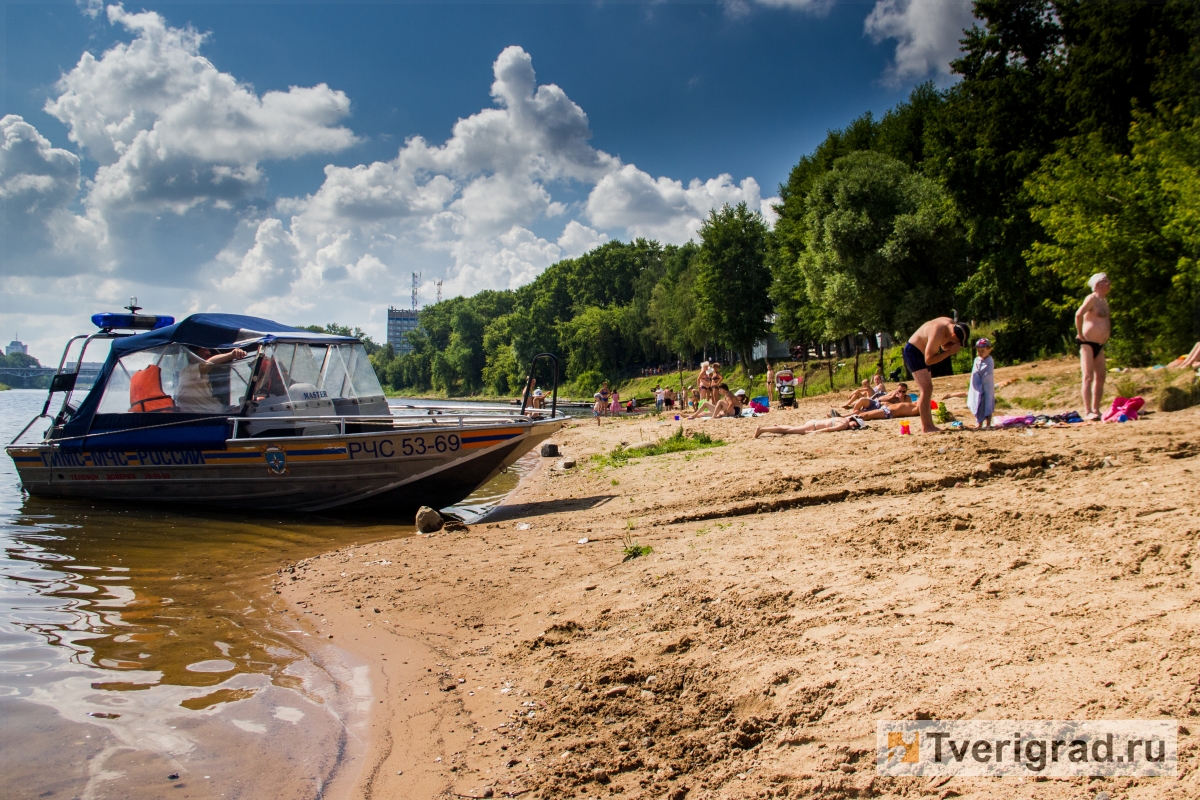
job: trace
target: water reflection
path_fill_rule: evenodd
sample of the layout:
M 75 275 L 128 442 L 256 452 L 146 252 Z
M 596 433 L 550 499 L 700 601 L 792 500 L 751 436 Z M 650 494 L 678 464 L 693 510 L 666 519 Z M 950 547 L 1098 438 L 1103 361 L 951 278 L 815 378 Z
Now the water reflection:
M 336 781 L 352 774 L 371 692 L 365 667 L 334 645 L 309 639 L 288 623 L 266 579 L 279 565 L 348 544 L 364 544 L 413 533 L 411 527 L 331 518 L 181 513 L 162 508 L 131 509 L 90 502 L 43 501 L 22 496 L 11 459 L 0 459 L 0 716 L 0 796 L 159 797 L 172 786 L 191 797 L 319 797 Z M 6 442 L 39 410 L 44 394 L 14 390 L 0 393 L 0 435 Z M 512 489 L 535 455 L 467 500 L 456 510 L 469 520 L 485 512 Z

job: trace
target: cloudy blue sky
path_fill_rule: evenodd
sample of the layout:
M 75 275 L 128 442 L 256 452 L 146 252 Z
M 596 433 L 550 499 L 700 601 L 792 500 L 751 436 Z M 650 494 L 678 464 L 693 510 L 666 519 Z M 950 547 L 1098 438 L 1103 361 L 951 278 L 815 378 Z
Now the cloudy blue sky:
M 382 340 L 387 305 L 408 306 L 412 271 L 423 273 L 422 299 L 432 301 L 439 278 L 445 296 L 522 285 L 552 263 L 608 240 L 645 236 L 676 244 L 691 238 L 711 208 L 744 200 L 770 218 L 770 202 L 791 167 L 826 135 L 866 110 L 882 114 L 924 79 L 945 84 L 971 5 L 964 0 L 728 0 L 724 2 L 212 3 L 105 4 L 92 2 L 5 4 L 0 191 L 5 203 L 0 337 L 18 332 L 42 361 L 54 360 L 67 335 L 87 329 L 87 317 L 136 295 L 149 310 L 183 316 L 203 309 L 254 313 L 297 324 L 336 322 L 361 326 Z

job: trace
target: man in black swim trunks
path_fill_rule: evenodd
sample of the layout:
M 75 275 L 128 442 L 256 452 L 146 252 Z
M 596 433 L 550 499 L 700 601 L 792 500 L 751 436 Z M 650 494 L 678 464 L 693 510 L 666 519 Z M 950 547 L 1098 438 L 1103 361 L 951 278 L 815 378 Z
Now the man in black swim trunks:
M 1100 405 L 1102 400 L 1106 375 L 1106 358 L 1103 349 L 1111 334 L 1111 322 L 1109 308 L 1106 297 L 1111 287 L 1110 281 L 1104 272 L 1093 274 L 1087 285 L 1092 290 L 1076 312 L 1075 319 L 1077 333 L 1076 341 L 1080 346 L 1082 385 L 1081 389 L 1085 420 L 1101 420 Z
M 948 317 L 939 317 L 925 323 L 912 335 L 903 349 L 904 362 L 919 388 L 918 406 L 924 433 L 939 432 L 933 422 L 931 406 L 933 386 L 929 366 L 951 357 L 965 346 L 971 337 L 969 327 Z

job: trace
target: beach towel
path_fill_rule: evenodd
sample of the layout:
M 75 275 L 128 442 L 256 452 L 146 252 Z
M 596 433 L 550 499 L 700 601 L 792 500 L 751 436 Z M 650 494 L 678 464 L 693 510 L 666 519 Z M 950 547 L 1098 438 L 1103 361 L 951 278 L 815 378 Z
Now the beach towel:
M 1103 417 L 1103 421 L 1107 422 L 1116 421 L 1123 421 L 1119 419 L 1123 414 L 1129 421 L 1137 420 L 1139 410 L 1144 406 L 1145 402 L 1142 397 L 1125 398 L 1118 396 L 1113 401 L 1109 411 Z
M 969 409 L 976 419 L 977 423 L 981 424 L 994 413 L 995 399 L 993 360 L 989 355 L 987 358 L 975 358 L 968 391 L 967 404 Z
M 1035 421 L 1034 415 L 1020 415 L 1018 416 L 1008 416 L 1000 418 L 997 424 L 1001 427 L 1005 428 L 1014 427 L 1032 426 Z
M 769 407 L 762 403 L 758 402 L 757 398 L 751 401 L 750 408 L 755 412 L 762 414 L 768 413 Z

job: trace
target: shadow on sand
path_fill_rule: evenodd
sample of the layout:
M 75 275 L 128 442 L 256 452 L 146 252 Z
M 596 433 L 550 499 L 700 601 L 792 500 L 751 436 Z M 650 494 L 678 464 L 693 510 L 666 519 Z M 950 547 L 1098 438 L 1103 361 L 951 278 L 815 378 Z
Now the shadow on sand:
M 605 504 L 614 499 L 617 495 L 598 495 L 596 496 L 526 503 L 501 504 L 477 522 L 482 523 L 491 523 L 555 513 L 590 510 Z

